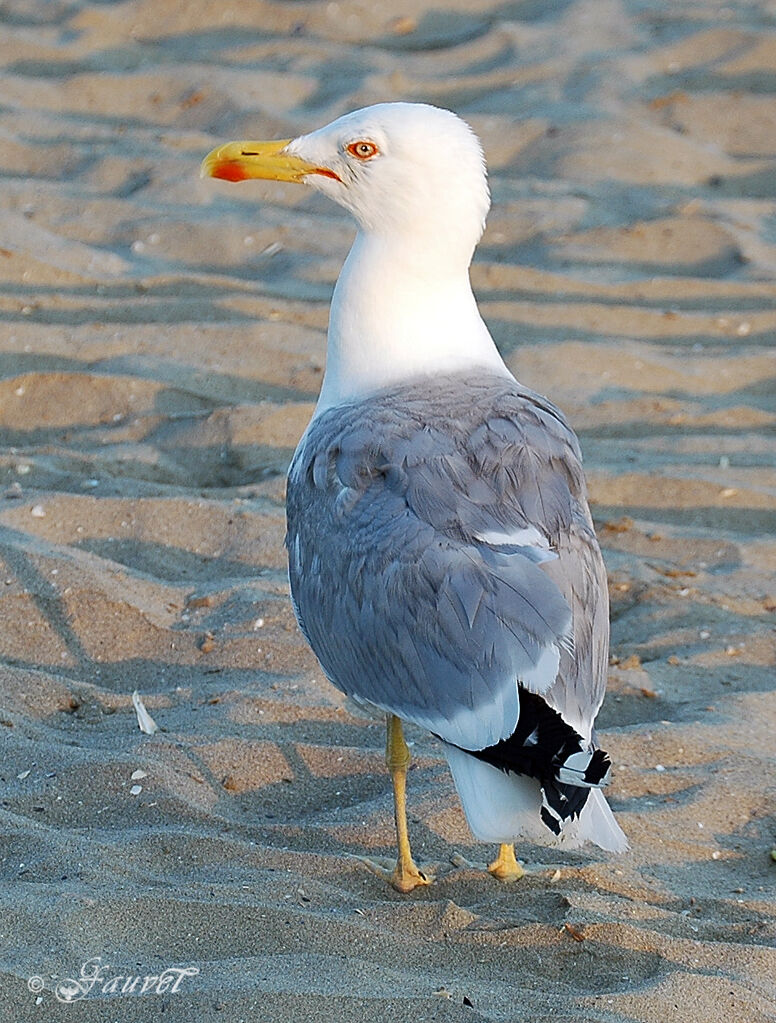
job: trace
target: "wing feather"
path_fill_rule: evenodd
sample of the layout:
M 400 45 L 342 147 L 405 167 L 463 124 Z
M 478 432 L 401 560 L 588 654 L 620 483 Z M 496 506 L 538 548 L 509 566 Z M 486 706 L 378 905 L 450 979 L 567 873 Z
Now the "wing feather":
M 507 378 L 488 374 L 475 380 L 453 375 L 380 392 L 367 402 L 332 408 L 314 419 L 299 446 L 289 474 L 287 539 L 292 593 L 300 624 L 329 678 L 347 694 L 412 720 L 465 749 L 480 749 L 507 737 L 515 728 L 519 711 L 516 680 L 546 698 L 563 715 L 591 723 L 606 678 L 606 609 L 600 610 L 603 569 L 589 518 L 576 438 L 551 404 Z

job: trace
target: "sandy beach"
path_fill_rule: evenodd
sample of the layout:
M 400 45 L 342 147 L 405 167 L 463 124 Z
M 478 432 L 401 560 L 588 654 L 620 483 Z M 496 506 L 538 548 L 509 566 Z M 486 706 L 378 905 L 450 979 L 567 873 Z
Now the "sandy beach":
M 498 1021 L 502 1023 L 757 1023 L 776 1020 L 776 630 L 776 15 L 770 2 L 580 0 L 367 4 L 354 1 L 9 0 L 0 11 L 0 1021 L 93 1023 Z M 357 107 L 385 100 L 426 101 L 455 110 L 475 127 L 487 152 L 494 206 L 471 273 L 482 311 L 512 371 L 563 409 L 580 437 L 612 598 L 612 660 L 599 737 L 616 764 L 608 795 L 632 846 L 623 857 L 520 847 L 527 876 L 510 887 L 477 870 L 495 851 L 472 841 L 438 742 L 411 726 L 410 824 L 416 856 L 437 871 L 436 884 L 403 897 L 385 886 L 358 858 L 393 852 L 392 803 L 381 722 L 364 717 L 327 682 L 293 620 L 283 550 L 285 469 L 313 408 L 324 367 L 328 299 L 355 230 L 344 212 L 298 185 L 199 181 L 199 160 L 220 140 L 294 137 Z M 142 734 L 131 698 L 136 689 L 160 731 Z

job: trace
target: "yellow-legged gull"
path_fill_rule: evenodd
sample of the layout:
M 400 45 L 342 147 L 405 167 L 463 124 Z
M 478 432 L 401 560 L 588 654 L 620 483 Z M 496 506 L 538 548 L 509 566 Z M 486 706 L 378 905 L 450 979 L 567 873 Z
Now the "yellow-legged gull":
M 482 149 L 471 128 L 451 112 L 421 104 L 385 103 L 354 112 L 309 135 L 279 142 L 235 142 L 217 148 L 203 162 L 203 174 L 232 181 L 267 178 L 310 184 L 352 212 L 360 228 L 333 293 L 326 370 L 318 404 L 289 469 L 287 543 L 292 594 L 298 622 L 332 683 L 354 699 L 388 714 L 387 762 L 393 778 L 399 858 L 389 880 L 403 892 L 429 881 L 412 860 L 406 825 L 405 784 L 409 758 L 400 721 L 412 721 L 441 739 L 471 830 L 478 839 L 501 845 L 490 872 L 507 881 L 521 876 L 512 845 L 516 839 L 573 847 L 587 841 L 617 852 L 628 844 L 600 790 L 609 777 L 609 757 L 594 744 L 593 723 L 604 695 L 608 656 L 608 609 L 605 571 L 590 518 L 577 438 L 552 403 L 519 384 L 506 367 L 478 311 L 467 273 L 490 203 Z

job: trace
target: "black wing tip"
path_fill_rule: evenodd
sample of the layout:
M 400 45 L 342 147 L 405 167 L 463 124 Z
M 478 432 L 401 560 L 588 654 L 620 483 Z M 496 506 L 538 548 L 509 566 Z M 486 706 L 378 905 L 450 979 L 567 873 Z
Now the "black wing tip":
M 556 778 L 558 782 L 567 785 L 588 788 L 605 786 L 609 781 L 611 773 L 611 760 L 608 754 L 599 748 L 592 751 L 581 751 L 575 752 L 568 756 L 557 769 Z

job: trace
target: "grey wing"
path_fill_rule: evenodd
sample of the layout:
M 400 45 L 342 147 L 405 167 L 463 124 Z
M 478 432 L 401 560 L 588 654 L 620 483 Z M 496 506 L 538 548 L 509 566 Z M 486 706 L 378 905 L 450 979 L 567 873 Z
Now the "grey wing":
M 485 748 L 512 734 L 519 714 L 517 683 L 543 694 L 556 682 L 564 646 L 570 644 L 571 610 L 563 590 L 545 571 L 554 556 L 547 540 L 574 511 L 569 489 L 579 474 L 562 425 L 523 393 L 477 392 L 487 416 L 475 405 L 456 417 L 439 410 L 460 407 L 461 394 L 429 393 L 427 384 L 414 404 L 411 392 L 325 416 L 311 426 L 295 457 L 288 481 L 288 540 L 291 587 L 300 624 L 329 677 L 344 692 L 413 721 L 466 749 Z
M 542 696 L 580 734 L 589 742 L 594 720 L 603 700 L 607 681 L 609 638 L 609 608 L 606 570 L 594 530 L 587 501 L 587 492 L 577 438 L 556 408 L 540 396 L 521 389 L 521 396 L 528 400 L 528 406 L 513 412 L 525 433 L 531 459 L 520 464 L 515 485 L 510 488 L 512 501 L 520 506 L 524 519 L 541 533 L 556 556 L 543 561 L 542 569 L 555 583 L 572 611 L 571 643 L 562 645 L 558 675 L 552 687 Z M 504 445 L 507 441 L 503 428 L 498 439 Z
M 603 700 L 607 681 L 609 638 L 609 607 L 606 570 L 585 503 L 577 509 L 570 529 L 559 538 L 557 548 L 558 559 L 544 565 L 543 569 L 556 583 L 568 602 L 572 612 L 573 648 L 562 650 L 558 678 L 544 697 L 579 734 L 590 741 L 594 720 Z

